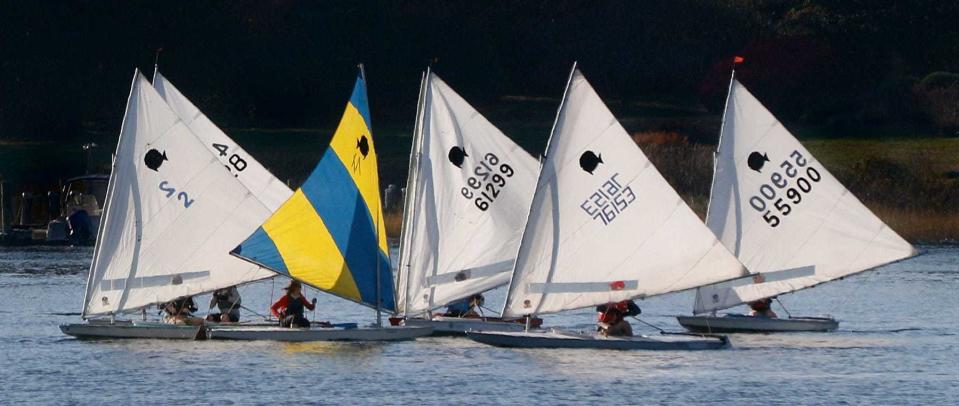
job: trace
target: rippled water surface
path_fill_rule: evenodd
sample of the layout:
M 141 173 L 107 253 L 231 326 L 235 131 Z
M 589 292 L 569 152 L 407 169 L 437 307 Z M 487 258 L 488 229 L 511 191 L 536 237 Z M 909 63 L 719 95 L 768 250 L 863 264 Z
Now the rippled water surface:
M 536 403 L 607 402 L 615 404 L 684 403 L 700 402 L 805 404 L 810 403 L 959 404 L 959 293 L 959 247 L 924 247 L 925 256 L 781 298 L 794 315 L 832 314 L 842 321 L 838 332 L 731 336 L 734 348 L 709 352 L 627 352 L 571 350 L 514 350 L 489 347 L 462 338 L 430 338 L 409 342 L 378 344 L 126 340 L 80 341 L 61 334 L 57 324 L 77 322 L 91 250 L 87 248 L 0 249 L 0 403 L 64 403 L 149 402 L 153 404 L 260 404 L 285 402 L 410 404 L 415 403 Z M 682 293 L 641 301 L 645 321 L 671 329 L 680 329 L 672 315 L 690 312 L 692 294 Z M 327 295 L 319 295 L 318 320 L 372 322 L 372 311 Z M 273 293 L 279 295 L 280 279 L 274 291 L 270 280 L 241 288 L 244 304 L 264 314 Z M 590 329 L 594 315 L 588 310 L 546 317 L 548 325 Z M 504 294 L 500 289 L 486 303 L 498 308 Z M 204 308 L 207 296 L 197 301 Z

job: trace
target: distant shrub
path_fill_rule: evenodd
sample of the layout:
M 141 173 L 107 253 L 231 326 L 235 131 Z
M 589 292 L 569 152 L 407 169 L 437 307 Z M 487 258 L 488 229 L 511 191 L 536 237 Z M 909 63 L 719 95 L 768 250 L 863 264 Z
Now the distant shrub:
M 954 87 L 954 86 L 959 85 L 959 73 L 938 71 L 929 74 L 919 81 L 919 86 L 925 89 L 944 88 Z
M 664 177 L 689 204 L 697 208 L 705 209 L 705 204 L 696 204 L 705 202 L 708 198 L 712 175 L 714 146 L 693 143 L 689 143 L 686 135 L 673 131 L 648 131 L 634 133 L 633 138 Z
M 919 155 L 907 160 L 896 162 L 880 158 L 871 157 L 856 163 L 850 172 L 842 174 L 850 178 L 841 179 L 858 198 L 865 202 L 877 204 L 889 208 L 916 210 L 952 210 L 959 202 L 959 191 L 956 187 L 956 180 L 934 170 L 930 160 L 923 156 Z
M 635 142 L 640 145 L 649 144 L 655 144 L 659 145 L 663 144 L 678 143 L 683 144 L 688 143 L 688 137 L 675 131 L 657 131 L 645 131 L 635 132 L 632 137 Z
M 946 135 L 959 136 L 959 74 L 948 72 L 935 72 L 926 76 L 915 86 L 914 91 L 921 106 L 930 120 L 940 132 Z

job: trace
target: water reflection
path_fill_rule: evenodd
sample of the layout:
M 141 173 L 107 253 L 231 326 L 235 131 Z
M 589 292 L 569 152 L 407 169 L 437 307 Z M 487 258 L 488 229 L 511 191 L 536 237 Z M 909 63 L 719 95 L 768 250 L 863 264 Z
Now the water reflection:
M 290 356 L 313 355 L 328 358 L 345 358 L 354 360 L 378 356 L 383 353 L 383 346 L 390 343 L 363 343 L 341 342 L 296 342 L 294 343 L 277 343 L 281 348 L 282 354 Z

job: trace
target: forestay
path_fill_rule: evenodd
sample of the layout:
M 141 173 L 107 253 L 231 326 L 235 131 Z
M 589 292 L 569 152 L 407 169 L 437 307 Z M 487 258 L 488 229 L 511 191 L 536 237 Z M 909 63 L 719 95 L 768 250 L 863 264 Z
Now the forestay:
M 227 169 L 169 107 L 138 71 L 134 77 L 119 140 L 108 190 L 103 219 L 85 294 L 83 317 L 134 310 L 153 304 L 273 276 L 271 272 L 229 256 L 229 250 L 265 220 L 271 211 Z
M 359 75 L 343 116 L 327 150 L 314 170 L 292 197 L 233 251 L 235 255 L 333 294 L 372 307 L 394 312 L 395 306 L 392 272 L 390 266 L 379 191 L 377 158 L 373 143 L 365 82 Z
M 916 250 L 879 219 L 829 173 L 761 103 L 734 79 L 731 83 L 718 150 L 707 221 L 709 227 L 754 275 L 752 279 L 724 285 L 704 287 L 698 291 L 694 312 L 701 313 L 724 308 L 813 286 L 915 255 Z
M 164 99 L 169 106 L 190 129 L 236 178 L 265 206 L 271 211 L 275 210 L 293 194 L 292 190 L 288 186 L 278 179 L 220 129 L 171 83 L 157 70 L 153 79 L 153 86 Z
M 398 307 L 403 313 L 415 314 L 431 310 L 461 298 L 506 284 L 518 248 L 536 180 L 538 162 L 488 121 L 435 74 L 427 73 L 422 92 L 414 141 L 403 233 L 398 274 Z
M 669 185 L 615 118 L 580 72 L 574 68 L 553 129 L 514 269 L 504 314 L 512 317 L 581 308 L 604 303 L 668 293 L 743 276 L 746 271 Z

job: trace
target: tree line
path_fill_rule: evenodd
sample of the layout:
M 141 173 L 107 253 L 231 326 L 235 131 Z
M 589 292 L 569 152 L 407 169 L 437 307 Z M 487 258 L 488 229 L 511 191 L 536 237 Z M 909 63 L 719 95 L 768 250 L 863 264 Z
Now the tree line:
M 915 133 L 956 134 L 959 123 L 959 3 L 943 1 L 834 0 L 526 1 L 346 1 L 342 2 L 258 1 L 200 2 L 92 1 L 2 1 L 0 11 L 0 139 L 62 140 L 75 138 L 84 131 L 117 132 L 134 67 L 150 74 L 158 48 L 160 69 L 223 128 L 320 127 L 336 125 L 359 62 L 366 63 L 375 125 L 410 126 L 421 72 L 429 64 L 479 109 L 495 105 L 508 96 L 559 98 L 571 63 L 575 60 L 602 95 L 623 105 L 645 101 L 665 102 L 712 113 L 721 111 L 733 55 L 746 57 L 736 75 L 775 113 L 788 122 L 841 134 L 868 135 L 878 128 Z

